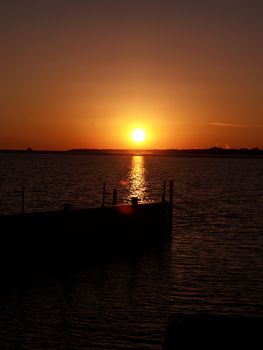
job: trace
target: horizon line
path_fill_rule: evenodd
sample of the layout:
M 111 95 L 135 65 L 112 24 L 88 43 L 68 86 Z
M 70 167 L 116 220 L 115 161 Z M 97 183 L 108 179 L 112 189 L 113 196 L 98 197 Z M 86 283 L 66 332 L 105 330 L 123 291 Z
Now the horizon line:
M 263 148 L 258 147 L 254 147 L 226 148 L 218 146 L 214 146 L 207 148 L 81 148 L 59 149 L 34 149 L 30 147 L 26 148 L 9 149 L 7 148 L 0 149 L 0 152 L 61 152 L 61 153 L 65 152 L 80 151 L 80 152 L 87 151 L 99 151 L 101 152 L 106 151 L 131 152 L 152 152 L 154 151 L 159 152 L 163 152 L 168 151 L 166 152 L 178 151 L 176 152 L 185 151 L 241 151 L 263 151 Z

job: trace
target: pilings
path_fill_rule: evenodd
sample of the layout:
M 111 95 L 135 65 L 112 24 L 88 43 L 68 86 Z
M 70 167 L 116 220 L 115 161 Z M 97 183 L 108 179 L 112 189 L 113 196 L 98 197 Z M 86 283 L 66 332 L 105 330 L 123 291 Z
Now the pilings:
M 117 205 L 117 189 L 114 189 L 113 192 L 113 196 L 112 203 L 113 205 Z
M 103 192 L 102 207 L 106 206 L 105 205 L 106 191 L 106 182 L 104 182 L 103 185 Z
M 174 180 L 170 180 L 169 183 L 169 201 L 170 205 L 173 205 L 174 191 Z M 163 189 L 162 196 L 161 196 L 163 203 L 166 199 L 166 182 L 167 184 L 166 180 L 164 180 L 163 185 Z
M 106 182 L 103 183 L 103 188 L 102 203 L 102 207 L 104 207 L 106 202 Z M 112 205 L 117 205 L 117 189 L 113 189 L 112 201 Z
M 24 203 L 25 189 L 24 185 L 22 186 L 21 197 L 21 213 L 23 216 L 24 212 Z
M 165 202 L 166 198 L 166 180 L 164 180 L 163 185 L 162 201 L 163 202 Z
M 174 181 L 172 180 L 170 180 L 169 185 L 170 183 L 169 192 L 169 205 L 168 209 L 169 213 L 169 217 L 171 225 L 172 225 L 173 214 L 173 210 L 174 194 Z
M 170 221 L 171 226 L 172 224 L 173 212 L 174 194 L 174 180 L 170 180 L 169 183 L 169 192 L 168 209 L 168 217 Z M 166 186 L 167 184 L 166 179 L 163 183 L 163 190 L 162 194 L 161 199 L 163 203 L 166 202 Z
M 169 181 L 169 199 L 167 202 L 166 199 L 167 186 L 167 182 L 166 179 L 163 183 L 163 189 L 161 197 L 161 202 L 164 203 L 168 203 L 168 214 L 171 219 L 173 215 L 174 188 L 174 181 L 172 180 Z M 21 214 L 23 215 L 25 212 L 25 186 L 23 185 L 21 189 Z M 102 201 L 102 207 L 105 207 L 106 203 L 106 182 L 103 182 Z M 117 205 L 118 192 L 117 189 L 113 189 L 112 196 L 112 205 L 115 206 Z M 140 199 L 136 197 L 132 197 L 130 198 L 132 206 L 133 205 L 137 205 L 140 200 Z M 66 204 L 63 211 L 67 212 L 69 211 L 70 205 Z
M 169 196 L 169 200 L 170 206 L 173 206 L 174 188 L 174 181 L 172 180 L 170 180 Z

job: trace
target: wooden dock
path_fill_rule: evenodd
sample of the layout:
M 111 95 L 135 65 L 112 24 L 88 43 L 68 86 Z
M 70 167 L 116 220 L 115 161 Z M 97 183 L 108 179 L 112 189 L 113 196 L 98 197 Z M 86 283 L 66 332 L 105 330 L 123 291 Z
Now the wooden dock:
M 67 206 L 60 211 L 4 216 L 0 217 L 1 234 L 0 245 L 0 270 L 21 270 L 36 268 L 40 265 L 45 267 L 57 265 L 70 265 L 85 261 L 94 255 L 117 254 L 124 251 L 136 251 L 155 246 L 160 247 L 169 240 L 171 224 L 169 213 L 170 206 L 168 202 L 132 205 L 125 205 L 87 209 L 80 209 L 72 210 Z
M 55 240 L 82 241 L 99 241 L 126 240 L 135 240 L 145 238 L 150 239 L 159 235 L 163 235 L 168 226 L 170 204 L 166 201 L 156 203 L 149 203 L 130 205 L 103 206 L 98 208 L 76 209 L 71 209 L 70 205 L 65 205 L 64 210 L 12 215 L 8 215 L 0 217 L 1 234 L 1 240 L 5 239 L 12 242 L 29 239 L 33 242 L 38 241 L 44 242 L 47 241 L 51 242 Z
M 101 206 L 96 208 L 73 209 L 70 204 L 65 204 L 62 210 L 43 212 L 27 213 L 24 209 L 24 187 L 22 191 L 22 205 L 20 214 L 0 216 L 0 263 L 9 266 L 28 260 L 30 264 L 38 260 L 59 260 L 68 261 L 100 251 L 114 251 L 134 247 L 139 248 L 167 241 L 171 233 L 172 211 L 172 196 L 173 186 L 170 184 L 170 192 L 169 201 L 165 200 L 165 193 L 160 202 L 140 203 L 138 198 L 131 198 L 131 204 L 117 205 L 116 192 L 114 190 L 113 203 L 109 206 L 105 205 L 105 183 L 103 189 L 103 201 Z

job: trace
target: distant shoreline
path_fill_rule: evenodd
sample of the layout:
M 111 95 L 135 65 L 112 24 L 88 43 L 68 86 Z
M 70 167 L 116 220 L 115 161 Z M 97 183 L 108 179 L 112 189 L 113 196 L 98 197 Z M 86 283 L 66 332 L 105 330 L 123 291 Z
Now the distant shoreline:
M 75 149 L 59 151 L 57 150 L 34 150 L 30 148 L 23 150 L 0 150 L 0 153 L 11 154 L 53 154 L 76 155 L 119 155 L 133 155 L 156 156 L 162 156 L 185 157 L 218 157 L 241 158 L 263 158 L 263 150 L 258 148 L 246 149 L 245 148 L 239 149 L 225 149 L 217 147 L 213 147 L 208 149 L 180 149 L 182 150 L 174 149 L 159 150 L 155 149 L 149 150 L 140 149 L 142 150 L 118 149 Z

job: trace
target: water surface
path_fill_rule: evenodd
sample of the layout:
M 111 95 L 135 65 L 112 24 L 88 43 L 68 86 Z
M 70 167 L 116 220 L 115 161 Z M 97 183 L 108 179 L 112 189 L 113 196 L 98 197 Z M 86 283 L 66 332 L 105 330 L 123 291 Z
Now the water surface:
M 24 348 L 31 349 L 161 349 L 169 314 L 176 312 L 192 312 L 201 311 L 235 315 L 263 315 L 263 161 L 259 159 L 189 158 L 143 156 L 82 156 L 72 155 L 0 154 L 0 214 L 16 213 L 21 210 L 21 186 L 25 185 L 25 211 L 35 211 L 61 209 L 65 203 L 71 203 L 75 207 L 97 206 L 102 204 L 102 187 L 105 180 L 107 191 L 106 203 L 112 203 L 112 189 L 118 189 L 119 202 L 129 202 L 132 196 L 137 196 L 143 201 L 160 200 L 164 179 L 175 179 L 175 196 L 174 220 L 171 245 L 129 254 L 123 252 L 116 256 L 107 256 L 103 259 L 91 260 L 86 265 L 79 268 L 40 273 L 32 278 L 9 281 L 1 286 L 0 299 L 0 347 L 6 349 Z

